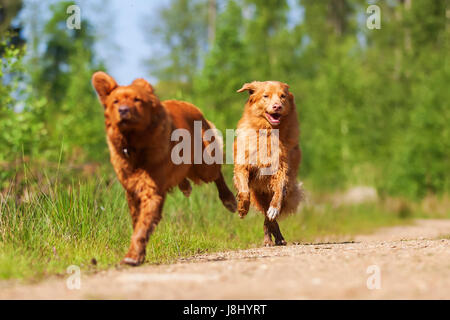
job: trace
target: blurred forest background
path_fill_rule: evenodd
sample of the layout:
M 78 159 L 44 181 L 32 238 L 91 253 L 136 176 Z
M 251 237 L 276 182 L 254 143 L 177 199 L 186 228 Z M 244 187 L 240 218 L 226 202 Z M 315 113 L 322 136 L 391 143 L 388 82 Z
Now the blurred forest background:
M 330 1 L 194 0 L 174 0 L 159 9 L 157 23 L 146 22 L 143 30 L 149 43 L 157 43 L 164 48 L 159 56 L 148 57 L 148 70 L 142 70 L 142 75 L 157 79 L 156 85 L 160 99 L 169 98 L 184 99 L 197 104 L 220 129 L 234 128 L 241 114 L 246 97 L 235 92 L 245 82 L 256 80 L 278 80 L 288 83 L 296 98 L 302 129 L 301 144 L 304 155 L 300 176 L 315 189 L 333 190 L 356 185 L 374 185 L 379 192 L 415 198 L 448 192 L 450 187 L 450 92 L 449 88 L 450 72 L 448 60 L 450 23 L 448 1 L 399 0 L 385 1 L 339 0 Z M 54 1 L 49 18 L 30 17 L 34 32 L 29 38 L 23 38 L 20 24 L 11 24 L 24 5 L 20 0 L 2 0 L 0 6 L 0 27 L 2 64 L 0 71 L 0 187 L 6 188 L 25 162 L 42 166 L 69 165 L 73 168 L 81 168 L 87 164 L 108 164 L 101 110 L 90 83 L 93 71 L 105 68 L 92 49 L 96 39 L 90 21 L 83 17 L 81 30 L 69 30 L 66 25 L 68 1 Z M 366 8 L 375 2 L 381 9 L 381 29 L 368 30 Z
M 142 70 L 142 76 L 151 75 L 159 80 L 156 84 L 160 98 L 184 99 L 197 104 L 220 129 L 234 128 L 242 112 L 245 97 L 235 92 L 245 82 L 255 80 L 278 80 L 288 83 L 295 95 L 302 128 L 301 143 L 304 155 L 301 174 L 315 188 L 337 189 L 357 184 L 372 185 L 389 194 L 421 197 L 429 193 L 441 193 L 449 190 L 450 154 L 450 92 L 449 88 L 450 72 L 448 60 L 450 23 L 448 16 L 450 8 L 448 1 L 378 1 L 381 11 L 381 29 L 369 30 L 366 26 L 368 2 L 356 0 L 314 1 L 202 0 L 172 0 L 169 6 L 160 6 L 158 25 L 147 24 L 146 34 L 149 42 L 157 41 L 165 46 L 166 53 L 148 59 L 148 70 Z M 2 0 L 0 25 L 2 61 L 0 91 L 0 182 L 4 189 L 19 168 L 14 164 L 35 160 L 41 163 L 69 163 L 75 166 L 93 162 L 105 164 L 108 160 L 101 112 L 89 80 L 94 70 L 105 69 L 94 55 L 93 45 L 96 40 L 90 22 L 83 18 L 81 30 L 69 30 L 66 26 L 66 8 L 73 2 L 62 1 L 51 5 L 51 16 L 45 21 L 35 18 L 36 34 L 27 40 L 21 37 L 20 26 L 13 28 L 10 23 L 22 7 L 21 1 Z
M 374 1 L 352 0 L 168 0 L 151 9 L 140 24 L 144 40 L 151 50 L 139 75 L 151 80 L 161 99 L 182 99 L 195 103 L 219 129 L 235 128 L 248 95 L 235 93 L 243 83 L 255 80 L 278 80 L 288 83 L 295 96 L 301 125 L 301 144 L 303 159 L 299 175 L 316 203 L 302 208 L 301 213 L 281 222 L 288 241 L 314 241 L 320 236 L 366 232 L 380 226 L 402 223 L 425 203 L 431 216 L 450 217 L 450 89 L 449 39 L 450 31 L 450 2 L 443 0 L 398 0 Z M 125 196 L 112 171 L 105 139 L 103 113 L 89 80 L 95 70 L 108 70 L 108 65 L 124 63 L 119 59 L 106 59 L 99 56 L 94 46 L 122 26 L 103 2 L 88 1 L 97 7 L 95 15 L 85 15 L 87 2 L 16 0 L 0 0 L 0 278 L 23 277 L 62 271 L 70 264 L 89 265 L 93 256 L 99 267 L 117 263 L 127 248 L 131 230 Z M 166 201 L 163 221 L 147 248 L 150 261 L 161 262 L 201 252 L 253 246 L 261 241 L 260 217 L 252 214 L 243 221 L 222 209 L 213 188 L 196 187 L 188 200 L 177 191 Z M 378 193 L 380 202 L 344 208 L 328 201 L 327 195 L 338 195 L 355 186 L 368 186 Z M 66 8 L 78 3 L 82 10 L 81 29 L 68 29 Z M 367 7 L 372 4 L 381 7 L 381 30 L 366 28 Z M 231 183 L 232 165 L 224 167 L 227 180 Z

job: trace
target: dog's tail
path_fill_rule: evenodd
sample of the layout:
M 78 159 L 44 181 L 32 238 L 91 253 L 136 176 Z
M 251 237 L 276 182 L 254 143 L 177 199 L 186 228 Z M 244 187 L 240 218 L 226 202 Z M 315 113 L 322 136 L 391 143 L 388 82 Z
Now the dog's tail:
M 296 213 L 298 208 L 299 204 L 304 201 L 306 197 L 305 194 L 305 190 L 303 186 L 303 182 L 298 182 L 289 190 L 287 195 L 283 204 L 282 212 L 281 216 L 285 216 Z

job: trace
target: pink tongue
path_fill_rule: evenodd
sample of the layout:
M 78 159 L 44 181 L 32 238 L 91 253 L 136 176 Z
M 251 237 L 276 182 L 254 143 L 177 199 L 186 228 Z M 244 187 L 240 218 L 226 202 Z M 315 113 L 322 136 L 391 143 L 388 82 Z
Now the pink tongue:
M 269 118 L 270 122 L 275 123 L 279 124 L 278 123 L 280 122 L 279 119 L 276 119 L 271 116 L 273 115 L 267 114 Z

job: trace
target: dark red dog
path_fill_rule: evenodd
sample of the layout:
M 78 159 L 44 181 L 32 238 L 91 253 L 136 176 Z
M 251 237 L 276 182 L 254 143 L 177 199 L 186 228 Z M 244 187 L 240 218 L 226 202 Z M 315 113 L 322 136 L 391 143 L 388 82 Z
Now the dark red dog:
M 194 121 L 200 121 L 202 125 L 202 136 L 207 129 L 211 129 L 212 124 L 204 118 L 200 110 L 190 103 L 172 100 L 161 102 L 155 94 L 151 85 L 143 79 L 138 79 L 128 86 L 119 86 L 112 77 L 103 72 L 96 72 L 92 78 L 93 85 L 104 108 L 106 131 L 111 160 L 119 180 L 125 189 L 130 210 L 133 226 L 133 233 L 129 250 L 122 262 L 127 264 L 136 266 L 144 262 L 146 246 L 150 235 L 154 230 L 161 218 L 161 213 L 166 195 L 171 188 L 178 186 L 187 197 L 191 190 L 189 179 L 195 183 L 206 182 L 215 182 L 220 198 L 227 209 L 234 212 L 237 206 L 235 198 L 227 186 L 221 172 L 221 167 L 219 163 L 207 164 L 203 162 L 199 164 L 193 164 L 194 154 L 190 155 L 190 163 L 174 164 L 171 158 L 171 153 L 176 142 L 171 141 L 171 134 L 176 129 L 186 129 L 194 138 Z M 201 149 L 202 153 L 209 144 L 206 140 L 202 138 Z M 193 138 L 191 150 L 195 150 Z

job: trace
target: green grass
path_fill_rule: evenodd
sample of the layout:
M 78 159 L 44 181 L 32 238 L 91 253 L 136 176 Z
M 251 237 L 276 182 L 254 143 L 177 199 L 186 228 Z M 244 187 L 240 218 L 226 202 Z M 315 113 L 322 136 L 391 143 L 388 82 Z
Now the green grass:
M 128 248 L 131 232 L 131 224 L 123 189 L 115 179 L 91 179 L 81 182 L 63 182 L 47 178 L 38 182 L 22 182 L 22 193 L 28 196 L 18 199 L 13 191 L 2 195 L 0 206 L 0 279 L 38 280 L 49 274 L 64 274 L 68 265 L 78 265 L 86 272 L 113 267 L 120 261 Z M 175 190 L 168 196 L 163 212 L 163 219 L 150 240 L 147 250 L 147 263 L 169 263 L 181 258 L 200 253 L 260 246 L 263 240 L 262 223 L 263 219 L 261 215 L 253 211 L 242 221 L 237 214 L 231 214 L 221 205 L 214 185 L 194 186 L 191 198 L 185 198 L 179 190 Z M 281 229 L 289 242 L 311 242 L 323 239 L 348 237 L 356 233 L 370 232 L 381 226 L 407 223 L 409 218 L 383 209 L 376 205 L 364 205 L 334 208 L 330 205 L 307 205 L 300 212 L 281 221 Z M 96 267 L 91 264 L 93 257 L 97 262 Z

